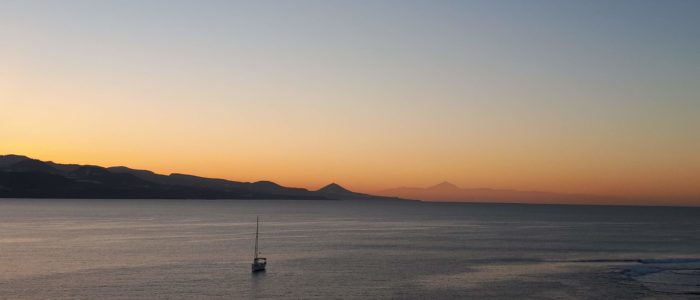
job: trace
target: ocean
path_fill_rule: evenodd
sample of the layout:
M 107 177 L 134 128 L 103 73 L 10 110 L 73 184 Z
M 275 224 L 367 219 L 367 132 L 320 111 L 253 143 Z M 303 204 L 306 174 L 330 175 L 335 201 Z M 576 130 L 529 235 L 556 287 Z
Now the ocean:
M 398 202 L 270 200 L 110 200 L 0 199 L 0 299 L 401 299 L 700 299 L 700 208 L 489 204 L 466 204 Z M 268 259 L 267 272 L 251 274 L 256 215 L 261 217 L 260 244 L 262 255 Z

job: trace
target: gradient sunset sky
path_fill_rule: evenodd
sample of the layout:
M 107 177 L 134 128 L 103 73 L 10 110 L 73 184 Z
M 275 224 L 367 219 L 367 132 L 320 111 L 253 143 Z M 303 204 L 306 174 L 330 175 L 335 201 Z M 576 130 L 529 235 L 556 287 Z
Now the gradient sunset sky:
M 165 173 L 178 172 L 243 181 L 271 180 L 281 184 L 315 189 L 332 181 L 352 189 L 367 192 L 400 186 L 427 186 L 446 180 L 461 186 L 619 195 L 652 196 L 700 195 L 700 1 L 249 1 L 4 1 L 0 4 L 0 154 L 14 153 L 55 162 L 127 166 Z

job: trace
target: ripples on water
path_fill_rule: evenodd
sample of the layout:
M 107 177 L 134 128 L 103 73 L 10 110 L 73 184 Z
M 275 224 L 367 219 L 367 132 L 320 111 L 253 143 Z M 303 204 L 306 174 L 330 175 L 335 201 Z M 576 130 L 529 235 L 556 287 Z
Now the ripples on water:
M 700 295 L 700 208 L 618 207 L 403 203 L 375 203 L 338 201 L 74 200 L 20 200 L 0 199 L 0 299 L 81 299 L 314 298 L 390 298 L 425 299 L 479 297 L 485 298 L 628 299 L 663 297 L 683 299 Z M 255 215 L 262 216 L 261 248 L 269 261 L 267 273 L 250 275 Z

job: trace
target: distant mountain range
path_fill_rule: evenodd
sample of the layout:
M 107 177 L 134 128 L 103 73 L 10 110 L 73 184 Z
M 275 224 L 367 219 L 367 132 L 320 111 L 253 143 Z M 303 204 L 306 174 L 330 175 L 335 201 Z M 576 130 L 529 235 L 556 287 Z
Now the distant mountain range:
M 269 181 L 247 182 L 240 182 L 175 173 L 168 175 L 157 174 L 151 171 L 133 169 L 121 166 L 108 168 L 90 165 L 62 164 L 34 159 L 24 156 L 12 155 L 0 155 L 0 198 L 42 198 L 149 199 L 298 199 L 321 200 L 406 200 L 395 197 L 377 196 L 349 191 L 337 184 L 332 183 L 316 191 L 312 191 L 301 188 L 285 187 Z
M 34 159 L 23 155 L 0 155 L 0 198 L 59 198 L 132 199 L 291 199 L 326 200 L 402 200 L 413 199 L 429 201 L 515 203 L 600 204 L 632 204 L 665 205 L 674 204 L 700 206 L 700 196 L 657 197 L 653 198 L 633 198 L 599 195 L 554 193 L 550 192 L 481 188 L 461 188 L 449 182 L 444 182 L 427 188 L 403 187 L 384 190 L 372 195 L 350 191 L 334 182 L 316 191 L 299 188 L 281 186 L 271 181 L 241 182 L 174 173 L 168 175 L 158 174 L 148 170 L 141 170 L 120 166 L 107 168 L 94 165 L 62 164 Z
M 434 186 L 425 188 L 407 187 L 403 187 L 384 190 L 376 193 L 383 196 L 402 197 L 430 201 L 475 202 L 519 203 L 575 203 L 600 204 L 623 203 L 628 199 L 622 197 L 579 194 L 571 194 L 544 192 L 538 191 L 524 191 L 501 189 L 479 188 L 461 188 L 449 182 L 443 182 Z

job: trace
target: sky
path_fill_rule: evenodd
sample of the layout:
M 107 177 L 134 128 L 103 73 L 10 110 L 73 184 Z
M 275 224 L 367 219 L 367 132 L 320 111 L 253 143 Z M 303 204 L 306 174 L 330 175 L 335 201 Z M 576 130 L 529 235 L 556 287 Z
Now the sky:
M 700 195 L 700 1 L 499 1 L 4 1 L 0 4 L 0 154 L 16 153 L 54 162 L 128 166 L 165 173 L 178 172 L 243 181 L 271 180 L 281 184 L 315 189 L 334 181 L 354 190 L 369 192 L 400 186 L 429 186 L 445 180 L 461 186 L 634 196 L 667 196 Z

